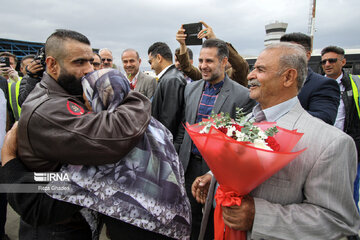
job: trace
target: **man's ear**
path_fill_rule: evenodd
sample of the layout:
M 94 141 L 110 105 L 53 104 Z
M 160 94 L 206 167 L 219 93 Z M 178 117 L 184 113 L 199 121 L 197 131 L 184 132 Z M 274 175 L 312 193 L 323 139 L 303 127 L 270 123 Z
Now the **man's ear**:
M 56 80 L 58 76 L 60 73 L 60 69 L 59 64 L 55 58 L 51 56 L 48 56 L 46 59 L 46 63 L 47 73 L 53 77 Z
M 158 55 L 157 53 L 156 58 L 159 63 L 162 62 L 163 58 L 159 53 Z
M 297 87 L 297 78 L 298 74 L 296 69 L 290 68 L 291 69 L 287 69 L 283 74 L 284 83 L 283 81 L 283 83 L 284 87 L 288 88 L 293 86 L 296 85 Z
M 344 58 L 341 60 L 342 68 L 346 63 L 346 58 Z
M 221 66 L 225 69 L 226 66 L 228 62 L 228 58 L 226 57 L 224 57 L 221 62 Z

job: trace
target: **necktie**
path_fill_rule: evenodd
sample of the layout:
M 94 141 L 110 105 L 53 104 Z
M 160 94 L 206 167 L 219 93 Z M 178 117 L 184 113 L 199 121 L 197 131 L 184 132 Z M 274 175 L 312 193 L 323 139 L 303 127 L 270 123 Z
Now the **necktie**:
M 266 120 L 266 119 L 265 115 L 263 111 L 259 111 L 256 115 L 257 116 L 253 116 L 255 117 L 255 122 L 260 122 Z

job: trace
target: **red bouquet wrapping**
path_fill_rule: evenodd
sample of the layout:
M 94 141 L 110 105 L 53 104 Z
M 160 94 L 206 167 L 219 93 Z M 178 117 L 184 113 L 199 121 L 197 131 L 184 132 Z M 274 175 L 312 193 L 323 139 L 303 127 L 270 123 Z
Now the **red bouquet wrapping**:
M 215 198 L 217 202 L 214 215 L 215 235 L 215 239 L 246 239 L 246 232 L 237 231 L 229 228 L 225 228 L 222 216 L 221 206 L 241 205 L 242 196 L 249 194 L 255 188 L 285 166 L 306 149 L 294 153 L 291 151 L 303 135 L 295 130 L 289 130 L 277 127 L 277 133 L 271 138 L 271 142 L 275 140 L 275 150 L 266 150 L 255 147 L 247 142 L 237 141 L 225 134 L 222 128 L 211 126 L 208 133 L 202 133 L 205 126 L 197 124 L 191 125 L 187 123 L 185 128 L 220 185 L 217 191 Z M 273 127 L 276 123 L 265 122 L 252 124 L 263 130 Z M 268 145 L 273 144 L 268 141 Z M 211 118 L 210 122 L 214 121 Z

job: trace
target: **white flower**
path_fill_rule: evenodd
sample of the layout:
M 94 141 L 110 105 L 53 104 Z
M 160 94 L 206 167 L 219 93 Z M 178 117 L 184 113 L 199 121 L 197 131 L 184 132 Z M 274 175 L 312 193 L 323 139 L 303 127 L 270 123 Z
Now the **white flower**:
M 73 173 L 73 175 L 71 177 L 71 179 L 75 182 L 76 182 L 81 179 L 81 176 L 79 172 L 77 172 Z
M 156 227 L 155 223 L 152 223 L 152 222 L 147 225 L 148 226 L 148 230 L 152 231 L 152 229 L 153 231 Z
M 151 199 L 149 200 L 147 205 L 149 206 L 147 207 L 154 207 L 156 202 L 155 201 L 154 199 Z
M 239 131 L 236 131 L 236 137 L 237 139 L 235 140 L 240 141 L 244 141 L 244 140 L 246 136 L 245 134 Z
M 106 214 L 107 215 L 111 216 L 114 212 L 115 211 L 111 208 L 108 208 L 108 210 L 107 208 L 105 212 Z
M 132 209 L 134 210 L 131 210 L 130 215 L 131 218 L 137 218 L 139 215 L 138 211 L 136 209 Z
M 272 150 L 267 144 L 264 140 L 260 139 L 255 139 L 254 142 L 254 146 L 257 148 L 268 150 L 269 150 L 273 151 Z
M 70 196 L 68 199 L 69 202 L 74 203 L 75 203 L 77 198 L 75 197 L 77 196 Z
M 89 208 L 93 203 L 94 205 L 94 201 L 90 198 L 85 198 L 83 202 L 84 205 Z
M 236 127 L 234 126 L 228 126 L 227 129 L 228 129 L 227 134 L 227 136 L 232 137 L 233 136 L 233 132 L 236 131 Z
M 95 191 L 97 191 L 101 186 L 102 185 L 98 182 L 96 182 L 92 184 L 90 188 Z
M 258 126 L 257 128 L 259 129 L 259 133 L 258 134 L 259 138 L 263 139 L 267 139 L 267 136 L 264 131 L 262 131 Z
M 166 216 L 165 216 L 167 220 L 169 220 L 173 218 L 173 214 L 172 213 L 168 211 L 166 214 Z
M 209 133 L 211 125 L 207 125 L 198 133 L 204 134 L 202 133 L 207 133 L 205 134 Z
M 85 184 L 87 185 L 92 183 L 93 182 L 93 178 L 85 178 L 84 181 Z
M 160 206 L 155 206 L 153 211 L 156 216 L 159 216 L 161 213 L 162 212 Z
M 140 227 L 141 225 L 141 220 L 139 219 L 135 219 L 133 223 L 135 223 L 133 224 Z
M 113 195 L 116 191 L 114 190 L 110 187 L 108 187 L 107 189 L 106 187 L 105 194 L 109 196 Z
M 106 212 L 106 207 L 104 205 L 100 205 L 99 208 L 99 212 L 103 213 Z

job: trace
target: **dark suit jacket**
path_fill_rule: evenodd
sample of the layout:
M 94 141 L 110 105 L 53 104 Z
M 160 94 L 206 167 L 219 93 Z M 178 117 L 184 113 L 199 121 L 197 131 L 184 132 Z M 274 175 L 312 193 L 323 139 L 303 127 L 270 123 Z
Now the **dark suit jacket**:
M 141 72 L 139 72 L 139 73 L 135 89 L 134 90 L 144 95 L 150 99 L 152 98 L 155 92 L 156 88 L 156 79 L 152 77 Z
M 172 134 L 174 139 L 174 143 L 177 143 L 176 139 L 180 124 L 183 118 L 184 94 L 184 90 L 187 83 L 183 74 L 173 65 L 162 75 L 162 76 L 159 80 L 158 85 L 153 98 L 152 105 L 152 116 L 162 123 L 165 127 L 169 129 Z
M 308 75 L 303 87 L 298 95 L 298 97 L 302 106 L 307 112 L 313 116 L 318 118 L 329 124 L 333 125 L 336 119 L 338 108 L 340 100 L 340 92 L 339 87 L 336 81 L 332 79 L 325 77 L 314 72 L 308 67 Z
M 255 102 L 249 98 L 249 90 L 237 83 L 232 80 L 226 75 L 223 86 L 219 93 L 213 109 L 214 113 L 221 113 L 219 112 L 229 113 L 232 118 L 234 118 L 236 113 L 236 107 L 243 108 L 243 111 L 247 113 L 251 111 L 252 108 L 255 104 Z M 185 120 L 190 124 L 195 124 L 200 99 L 204 88 L 205 82 L 204 80 L 200 80 L 191 83 L 186 86 L 184 96 L 185 94 Z M 190 155 L 192 148 L 192 142 L 190 137 L 186 131 L 182 143 L 179 153 L 179 158 L 183 165 L 185 173 L 189 162 Z

